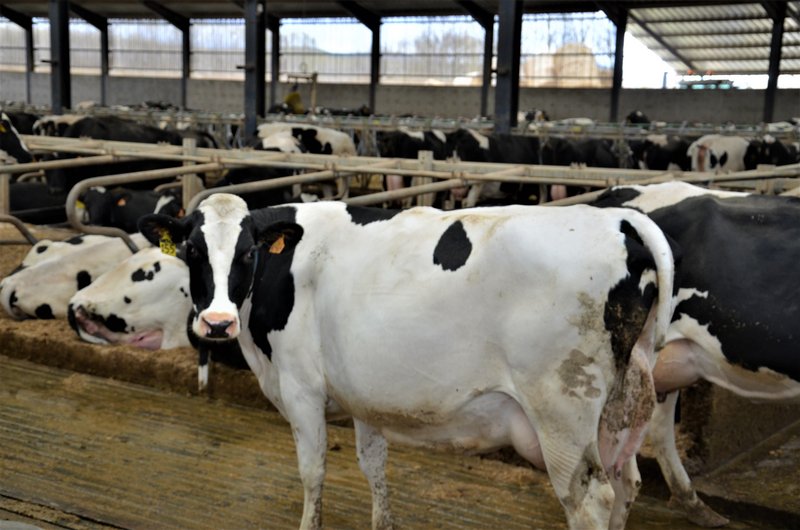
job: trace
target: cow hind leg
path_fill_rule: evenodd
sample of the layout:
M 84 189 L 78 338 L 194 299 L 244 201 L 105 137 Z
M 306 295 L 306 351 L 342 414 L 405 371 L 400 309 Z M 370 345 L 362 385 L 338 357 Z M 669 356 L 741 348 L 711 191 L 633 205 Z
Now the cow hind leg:
M 387 530 L 393 528 L 393 524 L 388 501 L 388 490 L 385 472 L 385 466 L 387 458 L 387 441 L 378 430 L 358 420 L 354 420 L 356 445 L 359 466 L 369 482 L 372 495 L 373 506 L 372 511 L 372 530 Z
M 609 528 L 615 493 L 604 468 L 598 446 L 598 430 L 601 408 L 594 400 L 586 400 L 562 395 L 558 401 L 564 406 L 557 406 L 552 399 L 547 407 L 527 408 L 537 412 L 529 415 L 538 435 L 548 475 L 555 492 L 565 510 L 569 527 L 574 530 L 605 529 Z
M 730 521 L 714 511 L 699 498 L 680 459 L 675 442 L 674 417 L 678 393 L 675 391 L 667 395 L 665 400 L 657 405 L 648 432 L 648 437 L 654 451 L 661 470 L 671 492 L 671 504 L 676 505 L 683 511 L 691 522 L 706 527 L 716 527 L 725 525 Z
M 612 510 L 611 519 L 609 527 L 612 530 L 624 530 L 633 503 L 636 498 L 641 487 L 641 476 L 639 472 L 635 457 L 629 459 L 623 464 L 621 478 L 611 477 L 611 483 L 615 493 L 614 506 Z

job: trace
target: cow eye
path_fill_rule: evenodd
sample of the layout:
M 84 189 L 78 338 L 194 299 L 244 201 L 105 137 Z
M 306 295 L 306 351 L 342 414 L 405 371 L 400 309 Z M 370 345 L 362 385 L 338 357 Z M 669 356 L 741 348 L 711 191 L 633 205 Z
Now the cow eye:
M 186 247 L 187 255 L 189 259 L 198 259 L 200 254 L 196 246 L 190 243 L 187 243 Z
M 252 246 L 247 252 L 243 254 L 242 259 L 242 261 L 246 264 L 250 264 L 254 262 L 257 250 L 256 246 Z

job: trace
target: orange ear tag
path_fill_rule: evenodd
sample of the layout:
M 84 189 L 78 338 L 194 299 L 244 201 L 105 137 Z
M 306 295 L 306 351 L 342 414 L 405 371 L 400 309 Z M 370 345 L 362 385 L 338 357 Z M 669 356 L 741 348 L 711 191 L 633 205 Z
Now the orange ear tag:
M 273 254 L 281 254 L 285 247 L 284 235 L 282 235 L 274 241 L 270 247 L 269 252 Z
M 126 200 L 125 198 L 120 198 L 117 202 L 117 206 L 121 206 L 119 207 L 125 206 L 127 201 Z

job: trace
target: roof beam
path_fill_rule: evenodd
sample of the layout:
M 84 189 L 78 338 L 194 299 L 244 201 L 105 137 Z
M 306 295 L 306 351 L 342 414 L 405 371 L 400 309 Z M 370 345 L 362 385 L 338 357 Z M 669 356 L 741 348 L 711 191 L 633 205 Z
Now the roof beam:
M 493 28 L 494 22 L 495 14 L 478 5 L 472 0 L 457 0 L 457 4 L 461 7 L 477 22 L 485 29 L 491 25 Z
M 0 15 L 6 18 L 17 25 L 29 32 L 32 28 L 32 22 L 33 18 L 11 8 L 0 4 Z
M 649 20 L 648 23 L 653 26 L 663 24 L 691 23 L 698 22 L 709 22 L 730 21 L 734 22 L 756 20 L 763 20 L 767 17 L 759 15 L 730 16 L 720 13 L 720 16 L 685 17 L 663 18 Z
M 162 5 L 161 3 L 149 0 L 144 0 L 143 3 L 147 8 L 154 12 L 180 30 L 184 32 L 189 30 L 190 26 L 190 19 Z
M 107 30 L 108 24 L 108 18 L 102 16 L 79 5 L 71 2 L 69 6 L 70 10 L 82 19 L 101 31 Z
M 679 61 L 685 65 L 690 70 L 697 70 L 696 66 L 676 49 L 664 40 L 662 36 L 650 29 L 648 25 L 633 13 L 629 11 L 628 15 L 629 19 L 636 23 L 637 25 Z
M 785 20 L 787 13 L 787 2 L 763 2 L 763 6 L 773 21 L 768 71 L 768 81 L 765 93 L 763 120 L 770 123 L 773 119 L 778 77 L 780 74 L 780 67 Z
M 380 28 L 381 20 L 381 16 L 353 1 L 340 0 L 336 3 L 339 5 L 354 17 L 362 24 L 373 31 Z

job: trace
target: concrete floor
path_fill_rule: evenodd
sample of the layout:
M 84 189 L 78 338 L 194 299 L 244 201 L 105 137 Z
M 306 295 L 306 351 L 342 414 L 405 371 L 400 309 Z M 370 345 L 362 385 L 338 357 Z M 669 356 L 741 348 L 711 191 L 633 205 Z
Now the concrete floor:
M 0 522 L 0 530 L 15 521 L 45 528 L 165 528 L 206 529 L 297 528 L 302 506 L 302 490 L 297 472 L 293 441 L 287 424 L 277 413 L 62 370 L 0 356 Z M 495 461 L 474 457 L 391 448 L 388 473 L 398 528 L 417 529 L 565 528 L 564 515 L 543 473 Z M 326 529 L 362 529 L 370 527 L 370 501 L 368 487 L 356 464 L 352 429 L 330 426 L 328 466 L 323 514 Z M 635 529 L 695 529 L 662 500 L 640 495 L 627 528 Z M 733 523 L 731 529 L 770 528 L 765 522 Z

